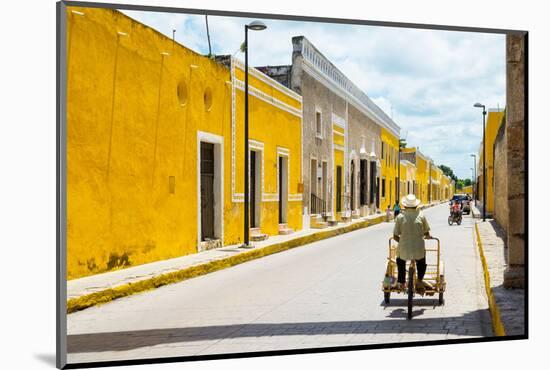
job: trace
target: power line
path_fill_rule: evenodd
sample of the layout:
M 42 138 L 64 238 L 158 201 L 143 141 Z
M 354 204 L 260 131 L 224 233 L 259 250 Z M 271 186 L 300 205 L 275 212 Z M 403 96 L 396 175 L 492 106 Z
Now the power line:
M 206 13 L 205 15 L 206 27 L 207 32 L 207 36 L 209 51 L 208 56 L 209 58 L 212 54 L 211 50 L 211 46 L 209 30 L 208 17 Z

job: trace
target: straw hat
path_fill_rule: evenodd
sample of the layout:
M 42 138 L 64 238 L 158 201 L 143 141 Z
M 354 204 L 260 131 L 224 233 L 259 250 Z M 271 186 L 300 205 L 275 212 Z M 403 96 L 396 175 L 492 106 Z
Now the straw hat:
M 405 197 L 403 197 L 401 202 L 404 207 L 407 208 L 416 208 L 420 204 L 420 200 L 417 199 L 414 194 L 410 194 Z

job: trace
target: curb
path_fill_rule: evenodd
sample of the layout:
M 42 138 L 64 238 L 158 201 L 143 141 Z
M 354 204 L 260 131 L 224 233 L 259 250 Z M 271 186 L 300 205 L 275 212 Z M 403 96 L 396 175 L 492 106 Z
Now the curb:
M 437 203 L 432 203 L 425 205 L 420 206 L 421 211 L 422 210 L 430 208 L 447 202 L 448 201 L 440 201 Z
M 222 259 L 208 262 L 198 265 L 189 267 L 176 271 L 155 276 L 151 278 L 132 283 L 121 285 L 116 287 L 70 299 L 67 302 L 67 314 L 73 313 L 90 307 L 107 303 L 116 299 L 147 291 L 169 284 L 175 283 L 234 266 L 239 264 L 294 248 L 310 244 L 314 242 L 364 228 L 381 223 L 385 220 L 385 215 L 381 215 L 376 218 L 362 221 L 336 229 L 321 231 L 261 248 L 241 253 L 237 255 Z
M 475 223 L 476 238 L 481 260 L 482 265 L 484 273 L 485 287 L 486 292 L 488 300 L 489 308 L 492 320 L 493 331 L 496 336 L 505 336 L 505 329 L 503 324 L 501 320 L 500 311 L 494 297 L 492 289 L 490 285 L 490 277 L 485 256 L 483 251 L 483 247 L 480 236 L 477 223 Z

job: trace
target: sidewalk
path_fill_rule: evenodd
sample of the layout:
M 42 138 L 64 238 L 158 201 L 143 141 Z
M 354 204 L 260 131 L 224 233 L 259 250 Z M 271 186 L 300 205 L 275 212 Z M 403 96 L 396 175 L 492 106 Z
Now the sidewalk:
M 252 243 L 253 248 L 241 248 L 237 244 L 171 259 L 146 264 L 72 280 L 67 281 L 67 314 L 119 298 L 202 275 L 245 262 L 296 247 L 380 223 L 385 221 L 385 214 L 376 214 L 343 224 L 323 229 L 310 229 L 297 231 L 289 235 L 282 235 L 270 236 L 267 240 Z
M 486 262 L 491 295 L 492 295 L 495 307 L 490 307 L 493 317 L 493 325 L 502 325 L 503 335 L 521 335 L 525 334 L 524 312 L 524 289 L 505 289 L 503 286 L 503 274 L 507 264 L 506 260 L 507 256 L 507 248 L 505 244 L 505 234 L 498 224 L 492 219 L 487 219 L 486 222 L 477 221 L 476 225 L 476 229 L 479 234 L 481 245 Z M 488 297 L 490 306 L 492 298 Z M 501 323 L 495 323 L 495 319 Z M 496 319 L 494 316 L 495 312 L 497 315 Z
M 312 243 L 317 241 L 377 224 L 386 221 L 386 214 L 380 213 L 323 229 L 309 229 L 297 231 L 288 235 L 282 235 L 270 236 L 267 240 L 253 243 L 253 248 L 242 248 L 237 245 L 232 245 L 167 260 L 159 261 L 123 269 L 67 281 L 67 313 L 71 313 L 127 296 L 199 276 L 272 254 Z M 421 208 L 427 208 L 440 204 L 440 202 L 435 202 Z
M 477 217 L 477 219 L 481 218 L 481 212 L 477 205 L 474 205 L 474 203 L 472 200 L 471 205 L 471 213 L 473 218 L 476 219 Z

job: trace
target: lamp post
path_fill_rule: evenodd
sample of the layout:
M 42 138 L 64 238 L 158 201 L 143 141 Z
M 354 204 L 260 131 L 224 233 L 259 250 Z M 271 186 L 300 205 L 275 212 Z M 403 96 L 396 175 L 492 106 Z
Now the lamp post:
M 470 168 L 471 172 L 472 171 L 471 175 L 472 173 L 472 180 L 471 184 L 472 190 L 472 197 L 473 195 L 474 187 L 473 183 L 474 175 L 474 168 Z
M 483 220 L 485 223 L 486 219 L 486 185 L 487 181 L 486 176 L 486 157 L 485 134 L 485 118 L 486 114 L 487 114 L 485 105 L 484 105 L 480 103 L 476 103 L 475 102 L 474 107 L 478 108 L 482 108 L 483 110 L 482 115 L 483 113 Z
M 397 141 L 399 142 L 398 147 L 398 161 L 397 166 L 398 172 L 397 187 L 397 191 L 396 202 L 400 202 L 401 200 L 401 175 L 400 171 L 401 165 L 400 160 L 401 162 L 401 157 L 402 149 L 406 147 L 406 143 L 405 139 L 400 139 Z
M 475 204 L 476 206 L 476 196 L 477 178 L 477 172 L 476 163 L 477 165 L 476 159 L 476 155 L 474 154 L 469 155 L 472 157 L 473 157 L 474 161 L 473 167 L 474 173 L 474 180 L 472 185 L 473 189 L 474 206 Z
M 431 204 L 432 202 L 432 164 L 431 159 L 428 163 L 428 204 Z
M 245 115 L 244 140 L 245 144 L 244 153 L 244 216 L 244 246 L 249 246 L 249 168 L 249 162 L 248 155 L 249 157 L 248 130 L 249 113 L 248 104 L 248 30 L 259 31 L 263 30 L 267 28 L 265 24 L 259 21 L 254 21 L 249 24 L 244 26 L 245 30 L 245 40 L 244 44 L 245 62 Z

